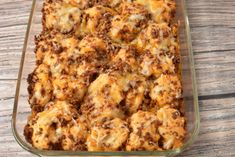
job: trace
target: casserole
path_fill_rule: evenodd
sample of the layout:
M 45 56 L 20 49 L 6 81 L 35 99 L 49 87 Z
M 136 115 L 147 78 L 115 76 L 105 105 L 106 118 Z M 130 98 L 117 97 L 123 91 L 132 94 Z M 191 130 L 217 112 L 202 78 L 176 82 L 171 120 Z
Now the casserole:
M 22 147 L 31 152 L 38 155 L 45 156 L 109 156 L 134 156 L 132 155 L 149 156 L 153 155 L 156 156 L 170 156 L 175 155 L 181 152 L 192 143 L 198 133 L 199 127 L 199 114 L 197 98 L 197 94 L 195 80 L 195 72 L 194 68 L 192 51 L 191 47 L 191 43 L 189 31 L 189 27 L 185 7 L 185 2 L 182 0 L 176 0 L 177 8 L 176 15 L 175 19 L 180 21 L 179 36 L 180 39 L 182 67 L 182 82 L 184 94 L 183 96 L 184 100 L 184 105 L 185 115 L 187 122 L 187 135 L 185 139 L 184 144 L 182 147 L 176 149 L 164 151 L 133 151 L 127 152 L 123 151 L 117 152 L 99 152 L 65 151 L 52 151 L 38 150 L 34 148 L 28 143 L 25 141 L 23 133 L 24 127 L 27 122 L 27 118 L 30 114 L 30 105 L 28 104 L 27 81 L 28 74 L 32 72 L 34 68 L 35 59 L 33 51 L 34 51 L 34 36 L 40 34 L 41 30 L 41 16 L 42 18 L 41 12 L 43 0 L 35 0 L 33 2 L 32 11 L 27 32 L 22 58 L 21 65 L 17 87 L 14 107 L 12 124 L 14 135 L 16 139 Z

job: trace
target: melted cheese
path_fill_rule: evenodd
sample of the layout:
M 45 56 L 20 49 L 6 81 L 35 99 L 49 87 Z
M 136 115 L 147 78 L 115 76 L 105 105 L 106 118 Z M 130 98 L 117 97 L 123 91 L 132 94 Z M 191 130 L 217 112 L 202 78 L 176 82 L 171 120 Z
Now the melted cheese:
M 107 117 L 114 117 L 123 118 L 124 114 L 118 107 L 118 105 L 124 98 L 123 92 L 127 87 L 127 81 L 124 77 L 117 73 L 113 74 L 101 74 L 94 82 L 93 81 L 89 87 L 88 92 L 87 99 L 83 105 L 82 103 L 82 109 L 83 113 L 88 115 L 90 118 L 91 124 L 95 123 L 101 119 L 100 117 L 104 118 Z
M 144 95 L 148 87 L 147 83 L 145 78 L 140 75 L 136 75 L 134 74 L 129 76 L 129 90 L 126 92 L 125 105 L 124 107 L 126 112 L 130 114 L 136 113 L 142 106 L 141 106 L 144 99 Z
M 181 145 L 182 147 L 182 142 L 185 136 L 186 131 L 185 130 L 185 120 L 184 118 L 180 116 L 180 112 L 178 110 L 168 107 L 170 106 L 166 106 L 157 111 L 157 118 L 162 124 L 163 125 L 159 126 L 159 134 L 163 136 L 164 140 L 163 147 L 165 149 L 169 149 L 174 148 L 172 149 L 179 148 Z
M 129 42 L 133 40 L 140 31 L 142 27 L 144 27 L 146 20 L 147 22 L 147 17 L 148 13 L 147 12 L 142 5 L 140 5 L 133 3 L 124 2 L 120 7 L 120 15 L 116 15 L 113 19 L 111 25 L 110 33 L 109 33 L 111 38 L 115 41 L 118 42 L 123 42 L 121 41 L 128 42 Z
M 177 25 L 176 25 L 173 27 L 169 27 L 167 23 L 155 24 L 157 23 L 151 22 L 150 22 L 147 28 L 141 32 L 136 41 L 137 47 L 141 50 L 148 50 L 153 54 L 158 54 L 161 52 L 168 52 L 171 54 L 177 55 L 178 53 L 178 46 L 175 29 L 176 29 Z
M 81 10 L 78 8 L 70 4 L 68 4 L 61 2 L 52 2 L 48 1 L 50 2 L 44 3 L 43 15 L 44 13 L 44 19 L 43 23 L 44 27 L 48 29 L 52 29 L 54 28 L 63 33 L 67 33 L 74 30 L 75 29 L 79 28 L 79 25 L 81 21 Z
M 107 32 L 109 28 L 109 22 L 108 22 L 110 18 L 116 14 L 117 13 L 113 10 L 107 7 L 105 7 L 98 5 L 99 6 L 95 6 L 84 11 L 84 16 L 82 23 L 82 27 L 81 29 L 86 33 L 94 33 L 100 31 L 105 31 Z
M 124 143 L 127 140 L 129 131 L 127 124 L 127 123 L 118 118 L 116 118 L 110 121 L 107 121 L 101 124 L 98 124 L 91 128 L 91 132 L 88 137 L 87 141 L 88 151 L 117 151 Z
M 146 150 L 150 150 L 148 151 L 159 149 L 158 145 L 158 141 L 160 137 L 158 133 L 158 129 L 157 116 L 150 112 L 141 111 L 141 110 L 132 115 L 130 121 L 130 126 L 132 129 L 133 130 L 130 135 L 126 148 L 127 151 Z
M 55 145 L 59 145 L 59 143 L 64 150 L 68 150 L 75 149 L 77 143 L 78 145 L 80 141 L 85 139 L 87 135 L 87 128 L 85 123 L 80 119 L 76 120 L 73 116 L 76 116 L 77 112 L 76 111 L 71 105 L 66 103 L 67 102 L 60 101 L 56 101 L 58 102 L 47 104 L 47 108 L 42 112 L 37 114 L 35 118 L 33 119 L 32 120 L 30 128 L 33 130 L 32 137 L 32 144 L 39 149 L 48 149 L 52 147 L 55 147 Z M 70 136 L 72 136 L 74 141 L 68 141 L 70 140 Z M 66 125 L 62 124 L 66 121 Z
M 42 107 L 51 100 L 52 94 L 52 90 L 53 90 L 50 78 L 49 77 L 49 68 L 47 65 L 43 64 L 41 64 L 41 65 L 37 67 L 35 71 L 30 75 L 28 80 L 30 84 L 30 85 L 28 89 L 30 94 L 29 99 L 30 104 L 39 106 L 43 106 Z
M 146 150 L 150 151 L 177 148 L 181 146 L 186 133 L 184 123 L 185 119 L 180 116 L 180 112 L 172 107 L 180 104 L 182 90 L 179 73 L 179 53 L 178 28 L 177 24 L 172 24 L 175 10 L 175 2 L 171 0 L 45 0 L 42 12 L 43 31 L 36 39 L 36 47 L 35 51 L 36 61 L 36 67 L 33 73 L 29 75 L 28 81 L 29 101 L 32 108 L 32 112 L 24 131 L 27 140 L 36 148 L 42 150 L 119 151 L 129 151 Z
M 140 73 L 147 77 L 151 76 L 155 76 L 156 78 L 160 77 L 161 74 L 166 73 L 170 73 L 174 74 L 175 72 L 175 66 L 173 62 L 173 57 L 171 58 L 166 54 L 164 53 L 152 54 L 148 52 L 144 54 L 142 60 L 141 58 L 140 67 Z
M 138 69 L 138 62 L 136 57 L 137 53 L 136 55 L 137 51 L 136 50 L 131 48 L 132 47 L 128 47 L 120 49 L 118 53 L 117 54 L 113 56 L 112 61 L 117 63 L 119 62 L 127 64 L 133 69 Z
M 158 105 L 163 106 L 169 104 L 175 99 L 177 99 L 181 97 L 182 90 L 181 89 L 181 83 L 178 76 L 176 75 L 161 75 L 156 81 L 156 83 L 152 89 L 151 88 L 150 96 L 152 99 L 157 101 Z
M 158 23 L 166 22 L 170 22 L 173 19 L 176 8 L 175 3 L 173 0 L 134 0 L 138 3 L 145 6 L 147 10 L 151 13 L 154 21 Z

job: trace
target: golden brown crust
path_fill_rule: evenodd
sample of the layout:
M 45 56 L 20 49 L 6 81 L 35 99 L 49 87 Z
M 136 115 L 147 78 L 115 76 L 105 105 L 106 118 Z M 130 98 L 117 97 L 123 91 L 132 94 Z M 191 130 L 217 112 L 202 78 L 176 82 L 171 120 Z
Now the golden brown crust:
M 51 149 L 76 150 L 81 148 L 85 148 L 84 144 L 86 139 L 87 133 L 87 127 L 85 121 L 78 114 L 76 110 L 72 105 L 67 103 L 63 101 L 52 102 L 48 103 L 44 111 L 39 113 L 29 120 L 28 124 L 25 128 L 25 134 L 34 147 L 41 149 Z
M 112 60 L 113 64 L 123 63 L 128 65 L 132 70 L 138 70 L 138 58 L 137 58 L 139 55 L 137 50 L 134 46 L 130 45 L 132 46 L 127 46 L 120 49 L 119 50 L 116 54 L 112 55 Z
M 161 74 L 174 74 L 175 72 L 175 66 L 173 61 L 173 57 L 171 58 L 165 53 L 159 53 L 155 55 L 148 51 L 146 51 L 145 54 L 142 55 L 140 62 L 140 73 L 145 76 L 148 77 L 149 77 L 153 76 L 157 78 L 160 77 Z
M 164 138 L 163 144 L 163 148 L 165 149 L 169 149 L 173 148 L 173 149 L 181 147 L 183 143 L 184 138 L 186 133 L 185 128 L 185 121 L 184 117 L 182 117 L 179 111 L 175 109 L 168 107 L 170 106 L 166 106 L 157 111 L 157 118 L 161 125 L 158 130 L 160 135 Z
M 114 119 L 105 121 L 105 122 L 97 124 L 91 128 L 91 132 L 88 137 L 87 139 L 87 143 L 88 151 L 115 151 L 120 150 L 120 149 L 127 139 L 128 137 L 129 131 L 128 126 L 126 122 L 118 118 L 116 118 Z
M 130 42 L 135 39 L 135 38 L 140 31 L 140 30 L 146 26 L 146 22 L 148 21 L 149 17 L 149 15 L 145 8 L 141 5 L 135 3 L 123 2 L 119 7 L 119 15 L 114 16 L 111 23 L 111 28 L 109 34 L 112 39 L 117 42 Z
M 95 33 L 99 32 L 106 33 L 109 31 L 110 25 L 110 20 L 116 13 L 117 12 L 107 7 L 105 7 L 101 5 L 97 5 L 91 8 L 87 8 L 89 9 L 84 10 L 83 19 L 81 29 L 82 33 Z
M 158 141 L 160 137 L 158 133 L 158 123 L 156 115 L 150 112 L 144 111 L 139 110 L 139 111 L 133 114 L 130 119 L 130 126 L 132 130 L 132 131 L 130 134 L 130 136 L 127 142 L 126 149 L 127 151 L 146 150 L 150 150 L 148 151 L 155 150 L 159 150 Z
M 50 78 L 50 71 L 48 66 L 44 64 L 42 64 L 36 68 L 33 73 L 28 76 L 28 81 L 29 85 L 28 87 L 29 99 L 29 103 L 34 106 L 35 105 L 40 107 L 43 108 L 45 104 L 49 102 L 51 100 L 53 91 L 52 84 Z
M 87 115 L 89 120 L 91 124 L 92 125 L 100 121 L 104 118 L 113 118 L 117 117 L 120 118 L 124 118 L 124 114 L 118 106 L 120 102 L 124 99 L 124 95 L 123 93 L 124 91 L 127 87 L 127 82 L 123 76 L 122 76 L 118 73 L 115 73 L 111 74 L 102 74 L 94 81 L 93 81 L 89 87 L 87 95 L 84 102 L 81 107 L 81 110 L 84 115 Z
M 42 11 L 43 17 L 42 21 L 43 27 L 42 33 L 35 38 L 36 69 L 28 76 L 28 84 L 29 101 L 32 111 L 24 130 L 25 138 L 37 149 L 50 150 L 115 151 L 130 151 L 145 150 L 149 151 L 179 148 L 182 144 L 186 133 L 185 126 L 185 119 L 177 108 L 182 106 L 182 90 L 180 72 L 180 59 L 178 35 L 178 25 L 173 23 L 175 0 L 45 0 Z
M 161 23 L 163 22 L 170 23 L 173 19 L 175 15 L 176 7 L 175 1 L 173 0 L 134 0 L 135 2 L 139 4 L 144 5 L 151 14 L 153 20 L 157 23 Z
M 176 75 L 161 75 L 154 83 L 153 87 L 150 92 L 150 96 L 152 100 L 156 100 L 158 105 L 161 106 L 168 105 L 166 104 L 171 104 L 173 101 L 178 99 L 181 98 L 182 90 L 181 83 L 178 76 Z
M 44 30 L 48 29 L 50 30 L 55 29 L 63 33 L 67 33 L 79 28 L 79 27 L 81 20 L 81 10 L 72 4 L 71 3 L 67 3 L 62 0 L 63 1 L 53 0 L 47 0 L 44 2 L 43 11 L 42 9 L 43 15 L 43 21 L 42 21 L 44 28 Z
M 178 25 L 176 24 L 170 27 L 169 27 L 167 23 L 162 23 L 158 24 L 152 21 L 150 21 L 147 28 L 140 33 L 136 41 L 135 42 L 137 43 L 137 47 L 141 50 L 148 50 L 153 54 L 157 54 L 163 52 L 165 52 L 169 54 L 175 55 L 179 53 L 178 50 L 178 46 L 177 33 Z

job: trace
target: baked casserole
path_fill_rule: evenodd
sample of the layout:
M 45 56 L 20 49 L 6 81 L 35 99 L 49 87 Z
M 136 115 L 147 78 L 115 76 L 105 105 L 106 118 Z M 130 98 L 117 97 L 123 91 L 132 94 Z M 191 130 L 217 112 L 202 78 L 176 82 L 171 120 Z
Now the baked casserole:
M 31 112 L 24 130 L 24 134 L 27 140 L 34 147 L 41 150 L 103 151 L 143 151 L 166 150 L 180 148 L 183 144 L 186 133 L 186 122 L 183 109 L 179 42 L 178 37 L 178 24 L 174 20 L 176 5 L 174 0 L 45 0 L 42 12 L 42 22 L 43 30 L 35 39 L 35 46 L 36 68 L 28 77 L 28 89 Z

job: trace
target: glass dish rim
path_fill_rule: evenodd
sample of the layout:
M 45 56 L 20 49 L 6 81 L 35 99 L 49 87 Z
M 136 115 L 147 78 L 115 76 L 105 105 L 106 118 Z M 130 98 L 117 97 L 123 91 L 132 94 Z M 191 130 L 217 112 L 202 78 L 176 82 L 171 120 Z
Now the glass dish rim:
M 16 120 L 18 101 L 19 92 L 21 81 L 21 79 L 23 68 L 25 56 L 28 40 L 30 30 L 32 22 L 33 14 L 34 16 L 35 5 L 37 0 L 33 0 L 32 2 L 31 11 L 29 18 L 28 23 L 22 54 L 19 71 L 16 89 L 14 104 L 12 118 L 12 131 L 15 138 L 15 139 L 21 147 L 27 151 L 39 156 L 137 156 L 135 155 L 142 156 L 150 156 L 163 155 L 163 156 L 167 155 L 171 155 L 180 153 L 190 146 L 198 136 L 200 125 L 200 117 L 199 112 L 198 97 L 196 81 L 194 62 L 193 55 L 191 37 L 187 11 L 185 0 L 181 0 L 183 4 L 183 10 L 185 25 L 185 29 L 189 54 L 189 59 L 190 67 L 189 67 L 192 73 L 191 76 L 192 81 L 193 99 L 196 119 L 195 122 L 195 128 L 189 140 L 185 142 L 183 146 L 179 148 L 170 150 L 158 151 L 128 151 L 106 152 L 99 152 L 77 151 L 57 151 L 39 150 L 32 147 L 31 147 L 21 139 L 17 131 L 16 126 Z

